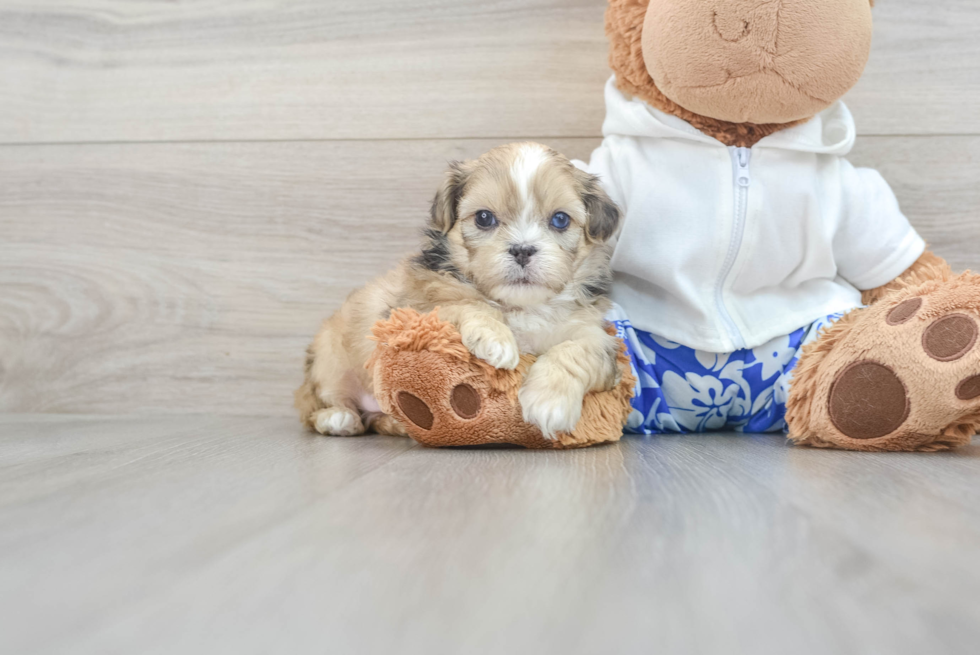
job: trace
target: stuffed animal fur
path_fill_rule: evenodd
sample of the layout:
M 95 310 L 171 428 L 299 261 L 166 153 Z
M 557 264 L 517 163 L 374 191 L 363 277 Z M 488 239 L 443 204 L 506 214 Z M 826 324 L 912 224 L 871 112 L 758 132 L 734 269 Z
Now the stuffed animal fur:
M 516 370 L 496 369 L 468 352 L 456 327 L 438 318 L 438 310 L 424 315 L 409 309 L 395 310 L 388 320 L 378 322 L 373 329 L 373 337 L 378 343 L 374 356 L 368 363 L 374 374 L 376 398 L 384 412 L 397 418 L 415 440 L 427 446 L 470 446 L 492 444 L 511 444 L 533 449 L 572 449 L 619 440 L 630 409 L 634 382 L 629 363 L 622 349 L 618 360 L 622 376 L 617 386 L 610 391 L 589 393 L 585 398 L 581 421 L 572 433 L 559 433 L 556 440 L 547 440 L 537 428 L 524 422 L 517 394 L 535 358 L 524 354 Z
M 804 123 L 835 102 L 858 81 L 870 53 L 872 26 L 868 0 L 790 0 L 779 3 L 741 0 L 609 0 L 605 28 L 611 44 L 610 61 L 619 90 L 685 122 L 726 145 L 749 148 L 768 136 Z M 937 451 L 967 444 L 980 426 L 980 276 L 967 273 L 956 276 L 943 259 L 927 251 L 898 278 L 862 294 L 867 309 L 854 310 L 803 351 L 786 405 L 790 440 L 808 446 L 870 451 Z M 726 80 L 719 84 L 710 83 L 720 75 Z M 793 57 L 782 67 L 779 57 Z

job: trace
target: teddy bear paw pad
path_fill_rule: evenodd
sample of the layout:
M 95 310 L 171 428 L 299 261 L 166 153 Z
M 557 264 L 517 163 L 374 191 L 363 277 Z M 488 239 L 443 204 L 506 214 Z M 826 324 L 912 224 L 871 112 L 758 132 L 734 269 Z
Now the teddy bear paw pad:
M 831 420 L 840 432 L 853 439 L 874 439 L 886 436 L 899 429 L 909 416 L 910 404 L 905 386 L 895 372 L 888 367 L 871 361 L 861 361 L 848 366 L 835 381 L 831 390 L 829 406 Z
M 412 394 L 406 391 L 402 391 L 397 394 L 397 402 L 405 417 L 414 425 L 424 430 L 431 430 L 434 423 L 434 416 L 430 408 L 423 400 Z
M 950 362 L 958 360 L 970 352 L 976 343 L 979 330 L 975 321 L 971 317 L 961 314 L 953 314 L 937 320 L 930 325 L 923 333 L 922 342 L 923 348 L 930 357 L 941 362 Z
M 958 386 L 956 392 L 957 398 L 966 401 L 974 400 L 980 398 L 980 375 L 976 375 L 962 381 Z
M 467 384 L 460 384 L 453 389 L 451 396 L 451 406 L 454 411 L 460 418 L 470 420 L 479 416 L 482 405 L 482 401 L 478 392 L 471 386 Z
M 816 377 L 800 385 L 816 384 L 807 426 L 791 421 L 791 438 L 803 444 L 863 450 L 939 450 L 969 443 L 980 422 L 980 277 L 965 275 L 946 282 L 936 282 L 905 293 L 893 300 L 884 300 L 845 319 L 828 333 L 831 347 L 824 349 Z

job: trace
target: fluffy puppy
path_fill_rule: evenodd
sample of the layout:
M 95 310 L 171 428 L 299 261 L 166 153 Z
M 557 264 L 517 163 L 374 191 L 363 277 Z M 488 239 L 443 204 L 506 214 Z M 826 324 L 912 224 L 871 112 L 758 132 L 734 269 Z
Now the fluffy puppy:
M 575 168 L 568 159 L 542 145 L 526 143 L 498 147 L 475 161 L 453 164 L 436 196 L 422 252 L 350 296 L 338 313 L 326 321 L 308 351 L 305 382 L 295 394 L 302 421 L 323 435 L 352 436 L 371 430 L 382 434 L 405 435 L 403 427 L 392 417 L 382 414 L 373 396 L 373 374 L 364 367 L 376 344 L 368 339 L 372 325 L 396 308 L 410 307 L 424 313 L 439 308 L 439 317 L 456 325 L 467 349 L 497 368 L 516 369 L 522 352 L 538 356 L 519 395 L 525 420 L 539 427 L 547 438 L 574 429 L 580 417 L 583 398 L 588 391 L 609 389 L 616 385 L 618 341 L 605 332 L 603 317 L 609 306 L 606 294 L 611 282 L 609 240 L 618 227 L 621 213 L 602 190 L 596 178 Z

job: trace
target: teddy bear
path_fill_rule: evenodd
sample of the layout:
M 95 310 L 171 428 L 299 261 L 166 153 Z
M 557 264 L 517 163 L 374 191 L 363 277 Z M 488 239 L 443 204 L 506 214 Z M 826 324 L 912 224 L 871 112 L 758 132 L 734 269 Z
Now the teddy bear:
M 612 294 L 621 311 L 617 324 L 629 342 L 642 378 L 637 411 L 628 428 L 642 433 L 712 429 L 787 430 L 792 442 L 813 446 L 876 451 L 941 450 L 968 443 L 980 424 L 980 350 L 977 346 L 980 277 L 967 273 L 956 276 L 942 259 L 932 254 L 901 212 L 891 189 L 877 171 L 855 168 L 844 158 L 855 142 L 855 123 L 840 98 L 858 81 L 868 60 L 872 35 L 871 2 L 859 0 L 610 0 L 605 21 L 614 76 L 607 85 L 604 141 L 586 167 L 600 176 L 626 216 L 612 262 L 617 277 Z
M 845 158 L 857 138 L 854 121 L 841 99 L 859 80 L 871 51 L 872 19 L 870 0 L 610 0 L 605 18 L 613 76 L 604 88 L 607 111 L 601 145 L 581 167 L 598 176 L 626 217 L 614 242 L 611 324 L 623 342 L 633 385 L 624 431 L 637 434 L 723 430 L 787 433 L 793 444 L 860 451 L 937 451 L 968 444 L 980 425 L 980 275 L 955 273 L 931 251 L 902 214 L 892 189 L 877 171 L 853 167 Z M 422 384 L 430 398 L 451 398 L 459 375 L 395 383 L 398 366 L 376 368 L 376 381 L 397 416 L 396 387 Z M 477 366 L 471 371 L 485 395 L 496 373 Z M 448 415 L 438 445 L 464 426 Z M 409 420 L 409 433 L 418 440 L 424 431 Z

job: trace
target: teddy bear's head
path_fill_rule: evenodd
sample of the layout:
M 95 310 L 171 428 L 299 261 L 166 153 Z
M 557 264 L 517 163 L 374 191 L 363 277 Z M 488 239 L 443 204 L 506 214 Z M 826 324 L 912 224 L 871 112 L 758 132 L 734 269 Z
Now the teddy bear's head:
M 841 98 L 860 78 L 869 57 L 872 35 L 871 2 L 867 0 L 610 0 L 605 25 L 611 44 L 610 62 L 620 89 L 686 121 L 730 145 L 751 145 L 766 135 L 809 119 Z

